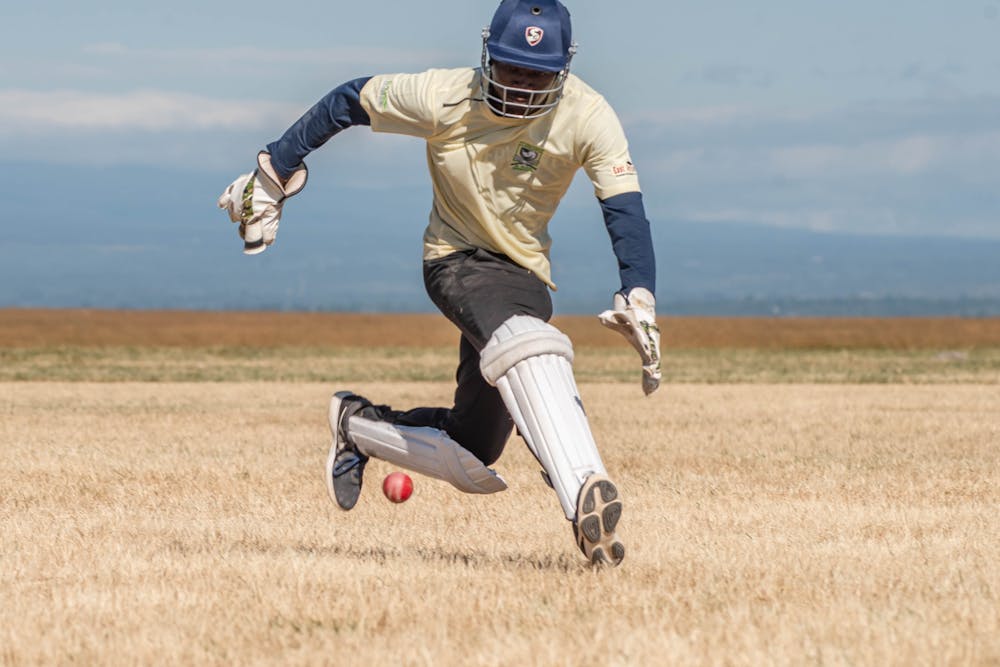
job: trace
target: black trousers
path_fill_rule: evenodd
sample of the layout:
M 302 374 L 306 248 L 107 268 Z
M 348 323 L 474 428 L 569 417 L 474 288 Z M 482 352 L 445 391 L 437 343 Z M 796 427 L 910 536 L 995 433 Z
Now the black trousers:
M 442 430 L 487 465 L 494 463 L 500 456 L 513 428 L 513 422 L 497 390 L 484 380 L 479 369 L 480 353 L 495 330 L 512 315 L 528 315 L 547 321 L 552 317 L 552 302 L 547 285 L 533 274 L 504 256 L 478 249 L 453 253 L 443 258 L 424 262 L 423 271 L 426 291 L 438 308 L 461 332 L 454 404 L 451 408 L 420 407 L 402 413 L 383 406 L 377 409 L 379 418 L 406 426 L 431 426 Z

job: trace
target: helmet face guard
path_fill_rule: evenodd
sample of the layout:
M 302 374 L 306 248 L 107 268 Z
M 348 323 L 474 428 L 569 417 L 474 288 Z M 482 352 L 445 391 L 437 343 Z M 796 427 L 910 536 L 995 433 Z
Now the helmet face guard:
M 569 72 L 569 62 L 575 49 L 575 44 L 571 49 L 564 69 L 555 73 L 551 84 L 543 89 L 535 89 L 519 88 L 502 84 L 494 78 L 491 58 L 487 42 L 490 30 L 483 29 L 483 46 L 481 60 L 481 86 L 483 98 L 499 116 L 522 119 L 540 117 L 552 111 L 561 100 L 564 84 Z M 525 97 L 527 100 L 518 100 L 519 97 Z
M 522 119 L 539 117 L 552 111 L 560 100 L 576 47 L 571 38 L 571 24 L 569 12 L 559 0 L 502 0 L 489 27 L 482 32 L 481 81 L 482 95 L 493 111 L 500 116 Z M 493 70 L 494 62 L 530 70 L 552 73 L 553 79 L 542 89 L 519 88 L 501 84 Z

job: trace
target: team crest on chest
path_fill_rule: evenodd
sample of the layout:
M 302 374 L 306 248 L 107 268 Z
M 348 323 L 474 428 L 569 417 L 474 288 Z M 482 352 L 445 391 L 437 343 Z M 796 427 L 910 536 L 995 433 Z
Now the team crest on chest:
M 544 34 L 544 30 L 537 26 L 530 26 L 525 29 L 525 37 L 528 45 L 533 47 L 538 45 L 542 41 Z
M 532 172 L 537 169 L 544 151 L 543 149 L 520 141 L 517 147 L 515 154 L 511 163 L 511 167 L 517 171 L 523 171 Z

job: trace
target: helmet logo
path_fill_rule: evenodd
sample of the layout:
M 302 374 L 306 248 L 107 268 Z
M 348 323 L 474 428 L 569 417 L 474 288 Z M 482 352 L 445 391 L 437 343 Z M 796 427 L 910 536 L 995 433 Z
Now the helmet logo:
M 542 40 L 545 31 L 541 28 L 536 26 L 530 26 L 525 29 L 525 37 L 529 46 L 533 47 L 538 45 Z

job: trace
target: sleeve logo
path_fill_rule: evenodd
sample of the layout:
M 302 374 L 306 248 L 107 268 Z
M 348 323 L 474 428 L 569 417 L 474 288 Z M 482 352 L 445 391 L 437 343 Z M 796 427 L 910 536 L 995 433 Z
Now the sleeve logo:
M 637 174 L 636 168 L 630 160 L 625 163 L 620 165 L 612 165 L 612 172 L 615 177 L 629 176 L 633 176 Z
M 530 26 L 525 29 L 525 37 L 529 46 L 533 47 L 538 45 L 542 41 L 544 34 L 544 30 L 537 26 Z
M 389 108 L 389 93 L 393 82 L 391 79 L 384 82 L 380 90 L 379 96 L 381 109 L 385 111 Z
M 520 141 L 517 147 L 516 151 L 510 166 L 516 171 L 521 171 L 532 172 L 537 169 L 544 151 L 543 149 Z

